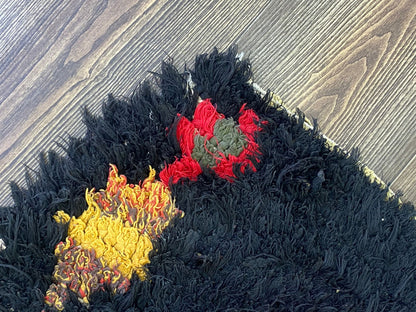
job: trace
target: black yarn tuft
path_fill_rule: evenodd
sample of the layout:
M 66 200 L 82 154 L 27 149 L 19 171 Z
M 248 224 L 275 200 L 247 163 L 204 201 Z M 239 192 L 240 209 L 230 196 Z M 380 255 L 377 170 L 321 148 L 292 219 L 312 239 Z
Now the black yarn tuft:
M 69 138 L 64 146 L 66 155 L 61 156 L 52 151 L 40 154 L 40 171 L 26 173 L 27 189 L 11 184 L 14 205 L 0 210 L 0 236 L 8 247 L 0 252 L 0 311 L 50 311 L 44 303 L 44 295 L 52 281 L 52 274 L 56 260 L 53 250 L 58 242 L 65 239 L 67 228 L 55 223 L 52 217 L 57 210 L 63 210 L 71 215 L 79 216 L 87 206 L 84 198 L 85 188 L 105 188 L 110 162 L 134 184 L 147 177 L 149 164 L 159 172 L 168 163 L 172 163 L 181 153 L 172 130 L 178 112 L 191 119 L 199 98 L 211 98 L 220 113 L 236 118 L 243 102 L 268 123 L 256 138 L 262 152 L 256 172 L 247 171 L 243 176 L 236 167 L 237 180 L 231 184 L 207 170 L 195 182 L 185 181 L 171 186 L 178 207 L 185 212 L 184 218 L 175 220 L 157 241 L 148 266 L 150 280 L 142 282 L 134 276 L 130 290 L 125 295 L 113 295 L 106 291 L 93 294 L 88 308 L 79 303 L 74 294 L 68 302 L 65 311 L 365 311 L 413 311 L 416 304 L 416 228 L 414 206 L 409 203 L 400 204 L 398 197 L 387 199 L 387 192 L 366 178 L 357 162 L 358 152 L 348 158 L 339 148 L 329 149 L 317 130 L 304 130 L 302 123 L 305 117 L 300 113 L 297 119 L 269 106 L 270 96 L 262 97 L 254 91 L 250 83 L 252 73 L 249 61 L 236 59 L 237 51 L 234 47 L 223 53 L 216 51 L 196 57 L 194 69 L 181 74 L 170 62 L 163 62 L 161 72 L 156 75 L 157 88 L 148 82 L 142 83 L 130 98 L 117 98 L 110 95 L 103 105 L 102 115 L 96 116 L 85 110 L 83 114 L 88 133 L 82 138 Z

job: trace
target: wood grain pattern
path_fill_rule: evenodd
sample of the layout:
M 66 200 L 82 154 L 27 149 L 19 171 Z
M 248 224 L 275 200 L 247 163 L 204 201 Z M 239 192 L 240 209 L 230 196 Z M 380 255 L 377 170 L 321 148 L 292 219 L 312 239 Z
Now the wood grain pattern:
M 288 7 L 282 7 L 281 11 L 273 12 L 266 10 L 260 20 L 269 20 L 276 16 L 280 17 L 272 26 L 265 39 L 277 37 L 276 44 L 272 45 L 265 43 L 254 51 L 252 59 L 259 77 L 258 83 L 269 86 L 277 91 L 291 109 L 299 107 L 311 118 L 317 118 L 323 132 L 347 150 L 356 147 L 360 149 L 363 161 L 388 183 L 392 182 L 393 191 L 402 190 L 405 194 L 405 199 L 416 201 L 415 187 L 416 159 L 416 39 L 416 3 L 412 1 L 364 1 L 353 4 L 348 1 L 338 1 L 331 3 L 315 3 L 308 5 L 306 1 L 295 1 Z M 283 11 L 294 12 L 307 19 L 298 18 L 303 22 L 293 23 L 293 14 L 283 14 Z M 248 47 L 254 44 L 254 40 L 246 34 L 242 41 Z M 256 25 L 257 29 L 251 29 L 255 36 L 262 32 L 262 26 Z
M 406 199 L 416 202 L 415 186 L 416 162 L 416 70 L 416 4 L 413 0 L 325 1 L 289 0 L 229 1 L 108 0 L 74 1 L 43 0 L 26 2 L 0 1 L 0 205 L 11 203 L 7 182 L 14 179 L 21 184 L 25 165 L 35 169 L 39 151 L 51 148 L 57 149 L 55 142 L 69 134 L 79 136 L 85 132 L 80 119 L 80 107 L 86 105 L 98 114 L 100 105 L 108 93 L 127 97 L 141 81 L 150 76 L 149 71 L 157 71 L 162 60 L 171 55 L 179 67 L 193 63 L 194 55 L 211 51 L 214 45 L 223 50 L 235 42 L 251 58 L 255 72 L 255 81 L 265 88 L 269 88 L 281 96 L 289 108 L 299 107 L 309 116 L 317 118 L 324 133 L 346 148 L 360 147 L 363 161 L 387 182 L 392 182 L 393 190 L 403 189 Z

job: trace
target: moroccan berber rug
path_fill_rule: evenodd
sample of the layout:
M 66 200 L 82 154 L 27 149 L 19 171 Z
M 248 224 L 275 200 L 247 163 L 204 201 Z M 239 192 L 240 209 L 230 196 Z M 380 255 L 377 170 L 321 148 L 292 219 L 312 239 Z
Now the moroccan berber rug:
M 303 113 L 289 114 L 270 92 L 263 94 L 253 87 L 251 66 L 248 60 L 239 58 L 234 47 L 223 53 L 216 51 L 196 57 L 193 69 L 181 72 L 170 62 L 164 62 L 152 81 L 143 82 L 130 98 L 107 97 L 100 116 L 92 115 L 86 108 L 83 116 L 88 132 L 81 138 L 70 137 L 63 145 L 65 153 L 47 152 L 41 155 L 39 171 L 35 174 L 27 173 L 25 188 L 11 185 L 14 204 L 0 210 L 0 311 L 380 311 L 416 311 L 416 225 L 414 205 L 403 203 L 384 186 L 368 176 L 356 153 L 347 154 L 326 140 L 314 123 L 308 129 Z

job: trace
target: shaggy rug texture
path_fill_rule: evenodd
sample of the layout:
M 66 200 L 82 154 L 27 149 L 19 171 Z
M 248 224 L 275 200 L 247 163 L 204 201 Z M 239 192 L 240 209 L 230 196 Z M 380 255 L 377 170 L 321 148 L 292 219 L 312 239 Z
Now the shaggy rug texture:
M 178 71 L 171 62 L 164 62 L 152 81 L 143 82 L 130 98 L 108 97 L 98 117 L 85 110 L 83 116 L 88 131 L 83 138 L 71 137 L 61 145 L 65 153 L 47 152 L 41 155 L 39 172 L 26 174 L 27 186 L 23 188 L 11 183 L 14 205 L 0 209 L 0 311 L 349 311 L 414 311 L 416 304 L 416 224 L 414 206 L 388 194 L 388 189 L 370 181 L 356 155 L 348 156 L 338 148 L 329 145 L 316 126 L 305 130 L 303 114 L 291 115 L 279 105 L 272 107 L 272 94 L 261 95 L 253 89 L 251 65 L 248 60 L 238 58 L 235 47 L 223 53 L 217 52 L 197 56 L 192 70 Z

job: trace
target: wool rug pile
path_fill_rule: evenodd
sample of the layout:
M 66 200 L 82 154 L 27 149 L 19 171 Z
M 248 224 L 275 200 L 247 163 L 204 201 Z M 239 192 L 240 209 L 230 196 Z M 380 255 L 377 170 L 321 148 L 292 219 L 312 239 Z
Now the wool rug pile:
M 414 311 L 416 304 L 416 226 L 414 206 L 390 194 L 388 189 L 369 179 L 356 154 L 348 155 L 328 142 L 320 133 L 316 124 L 310 130 L 304 127 L 305 116 L 300 112 L 292 116 L 280 105 L 273 105 L 271 93 L 261 94 L 254 88 L 250 61 L 238 57 L 236 47 L 224 51 L 198 55 L 192 70 L 179 71 L 171 61 L 163 63 L 153 80 L 143 81 L 130 98 L 109 97 L 103 104 L 101 115 L 95 115 L 84 109 L 83 116 L 87 130 L 84 138 L 70 137 L 61 146 L 63 153 L 48 151 L 41 154 L 38 173 L 26 173 L 26 187 L 11 184 L 14 205 L 0 209 L 0 311 L 362 311 Z

